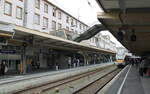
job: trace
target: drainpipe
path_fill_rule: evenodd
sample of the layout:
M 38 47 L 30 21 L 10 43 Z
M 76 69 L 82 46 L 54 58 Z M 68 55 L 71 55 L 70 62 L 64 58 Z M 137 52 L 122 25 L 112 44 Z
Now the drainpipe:
M 27 4 L 28 0 L 24 0 L 24 7 L 23 20 L 23 26 L 26 27 L 27 25 L 27 13 L 28 15 L 27 8 Z

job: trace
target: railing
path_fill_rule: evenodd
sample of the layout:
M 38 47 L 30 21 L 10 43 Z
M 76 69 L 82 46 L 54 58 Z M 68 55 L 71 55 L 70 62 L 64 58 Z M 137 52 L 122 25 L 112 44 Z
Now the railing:
M 50 33 L 51 35 L 59 37 L 66 39 L 67 39 L 67 37 L 64 30 L 62 29 L 58 29 L 60 30 L 50 31 Z
M 72 40 L 76 37 L 80 35 L 76 33 L 65 29 L 58 29 L 60 30 L 50 31 L 50 34 L 55 36 L 60 37 L 65 39 Z

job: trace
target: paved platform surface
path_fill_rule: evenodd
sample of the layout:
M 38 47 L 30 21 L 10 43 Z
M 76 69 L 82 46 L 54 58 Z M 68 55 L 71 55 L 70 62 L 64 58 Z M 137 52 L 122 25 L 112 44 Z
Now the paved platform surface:
M 128 72 L 129 66 L 128 65 L 126 69 L 124 69 L 124 71 L 122 71 L 122 73 L 120 73 L 120 75 L 117 77 L 117 79 L 114 79 L 114 81 L 112 83 L 110 83 L 110 86 L 109 89 L 108 89 L 108 87 L 106 87 L 106 90 L 104 92 L 100 92 L 99 94 L 103 93 L 103 94 L 117 94 L 118 91 L 123 81 L 126 74 Z M 107 89 L 108 89 L 108 90 Z M 104 93 L 105 92 L 105 93 Z
M 141 79 L 138 73 L 138 69 L 132 66 L 129 72 L 126 80 L 123 87 L 121 94 L 145 94 Z
M 90 68 L 95 68 L 97 66 L 102 66 L 102 67 L 106 65 L 110 65 L 114 63 L 100 63 L 102 64 L 98 64 L 86 66 L 79 67 L 68 69 L 61 70 L 55 71 L 49 71 L 38 73 L 31 73 L 30 75 L 30 73 L 23 75 L 10 75 L 0 76 L 0 84 L 6 82 L 10 82 L 16 80 L 14 81 L 19 80 L 26 79 L 30 78 L 35 77 L 47 76 L 48 74 L 48 76 L 53 75 L 57 75 L 63 73 L 72 72 L 77 70 L 81 70 L 82 68 L 82 70 Z
M 142 84 L 145 92 L 145 94 L 150 94 L 150 77 L 144 76 L 145 77 L 141 77 Z
M 116 79 L 116 80 L 111 86 L 105 94 L 150 94 L 150 77 L 146 76 L 140 77 L 138 72 L 138 68 L 134 66 L 131 66 L 129 67 L 120 74 L 119 78 Z M 122 89 L 121 86 L 121 84 L 122 85 Z M 120 90 L 121 92 L 118 91 Z M 121 88 L 121 91 L 120 89 Z

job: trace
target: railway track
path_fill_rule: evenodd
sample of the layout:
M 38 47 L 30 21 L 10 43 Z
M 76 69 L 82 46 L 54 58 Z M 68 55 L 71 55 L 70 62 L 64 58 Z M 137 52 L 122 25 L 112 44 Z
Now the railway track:
M 73 93 L 74 94 L 96 94 L 109 82 L 116 76 L 121 69 L 118 69 L 114 70 L 109 73 L 105 75 L 93 82 L 84 87 Z
M 52 74 L 43 74 L 45 75 L 42 74 L 40 75 L 36 75 L 32 77 L 30 74 L 31 77 L 26 77 L 28 76 L 24 77 L 17 78 L 14 80 L 15 79 L 2 80 L 2 82 L 0 82 L 0 87 L 2 85 L 14 83 L 24 81 L 30 80 L 38 78 L 42 78 L 43 76 L 46 77 Z M 64 73 L 62 72 L 58 72 L 60 73 L 55 73 L 55 75 L 58 74 Z M 104 66 L 107 67 L 109 66 Z M 94 69 L 93 71 L 95 71 Z M 92 72 L 92 71 L 91 70 L 91 72 Z M 75 76 L 76 76 L 76 75 L 75 74 Z
M 24 89 L 11 92 L 9 93 L 14 94 L 45 94 L 45 92 L 55 89 L 56 89 L 56 88 L 61 86 L 75 81 L 81 79 L 85 77 L 88 77 L 90 75 L 97 74 L 95 73 L 101 72 L 112 67 L 115 67 L 113 66 L 109 67 L 111 66 L 102 68 L 92 71 L 82 74 L 73 76 L 72 77 L 66 78 L 56 81 L 52 82 L 48 82 L 40 85 L 35 86 L 31 86 Z M 75 92 L 74 94 L 81 94 L 76 92 Z M 60 90 L 56 90 L 56 92 L 60 92 L 58 91 Z M 83 94 L 87 94 L 89 93 L 85 93 Z M 47 94 L 52 94 L 50 93 L 49 93 Z M 59 94 L 61 93 L 57 93 Z

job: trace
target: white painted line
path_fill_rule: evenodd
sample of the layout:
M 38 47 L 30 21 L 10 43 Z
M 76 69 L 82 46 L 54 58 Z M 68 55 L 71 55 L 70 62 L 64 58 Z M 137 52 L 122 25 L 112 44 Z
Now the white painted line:
M 125 83 L 126 80 L 131 68 L 131 64 L 130 67 L 122 83 L 117 93 L 117 94 L 121 94 L 121 92 Z
M 110 87 L 112 86 L 115 81 L 117 81 L 117 80 L 121 74 L 126 70 L 124 69 L 127 69 L 129 65 L 128 65 L 123 69 L 110 81 L 103 89 L 98 92 L 98 94 L 105 94 Z

